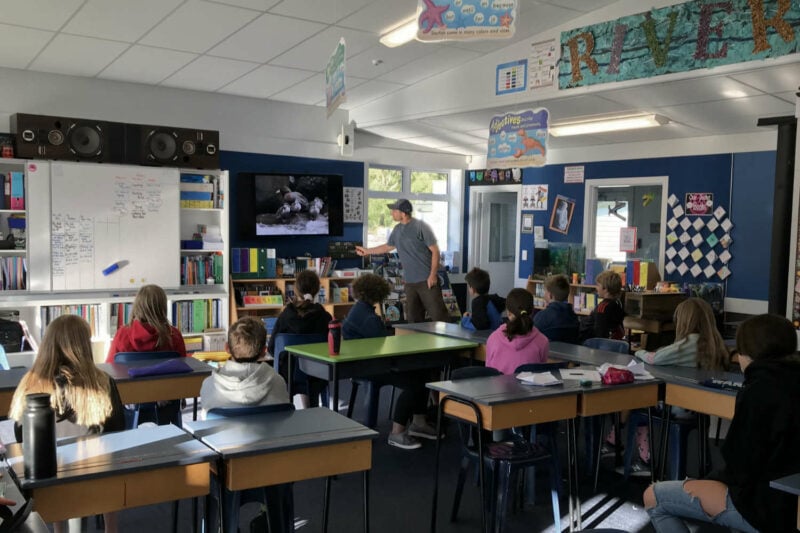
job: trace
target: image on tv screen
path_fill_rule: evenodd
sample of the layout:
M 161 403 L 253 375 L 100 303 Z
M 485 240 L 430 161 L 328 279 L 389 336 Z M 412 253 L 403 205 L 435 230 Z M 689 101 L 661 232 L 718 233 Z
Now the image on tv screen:
M 327 176 L 256 175 L 254 181 L 255 209 L 255 236 L 276 235 L 329 235 L 329 181 Z

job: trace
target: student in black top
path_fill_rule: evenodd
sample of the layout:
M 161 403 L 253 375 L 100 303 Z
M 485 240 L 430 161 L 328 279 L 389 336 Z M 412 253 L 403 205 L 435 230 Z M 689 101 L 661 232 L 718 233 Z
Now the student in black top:
M 295 299 L 287 305 L 278 317 L 269 340 L 268 349 L 270 354 L 277 359 L 283 354 L 275 354 L 275 336 L 281 333 L 306 334 L 327 334 L 328 324 L 332 319 L 331 315 L 315 300 L 320 288 L 320 280 L 316 273 L 311 270 L 304 270 L 296 276 L 295 291 Z M 328 385 L 326 381 L 311 377 L 293 367 L 293 391 L 300 391 L 302 407 L 317 406 L 319 393 Z M 278 367 L 284 379 L 288 379 L 285 372 L 286 366 L 281 358 Z
M 544 283 L 544 299 L 547 305 L 545 309 L 541 310 L 534 315 L 533 320 L 534 326 L 551 341 L 558 341 L 570 343 L 578 343 L 579 339 L 580 322 L 571 303 L 567 301 L 570 291 L 569 281 L 563 274 L 549 276 Z
M 597 337 L 602 338 L 621 339 L 625 336 L 623 324 L 624 312 L 620 299 L 622 287 L 621 277 L 616 272 L 608 270 L 597 275 L 595 283 L 598 297 L 602 299 L 588 317 L 581 323 L 580 340 Z
M 465 312 L 461 321 L 461 327 L 472 330 L 496 330 L 502 323 L 501 313 L 505 310 L 505 299 L 495 294 L 489 294 L 490 286 L 490 274 L 486 271 L 478 268 L 474 268 L 464 276 L 470 292 L 474 297 L 471 303 L 471 312 Z
M 797 336 L 792 324 L 783 317 L 775 315 L 760 315 L 747 320 L 740 325 L 736 338 L 740 364 L 744 373 L 744 387 L 737 393 L 735 414 L 721 450 L 725 465 L 721 472 L 713 474 L 705 480 L 670 481 L 653 484 L 644 492 L 644 502 L 656 532 L 689 532 L 682 518 L 705 521 L 747 533 L 762 531 L 767 532 L 792 531 L 796 528 L 797 497 L 768 487 L 771 480 L 800 472 L 800 358 L 797 354 Z

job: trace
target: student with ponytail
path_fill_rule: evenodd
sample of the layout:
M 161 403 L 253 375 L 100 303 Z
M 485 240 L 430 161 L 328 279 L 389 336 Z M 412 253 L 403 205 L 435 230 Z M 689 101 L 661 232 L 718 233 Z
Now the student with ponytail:
M 549 340 L 533 324 L 533 296 L 526 289 L 516 288 L 509 292 L 506 299 L 506 307 L 508 314 L 508 322 L 502 325 L 489 336 L 486 346 L 486 366 L 494 368 L 506 374 L 512 374 L 518 366 L 528 363 L 537 363 L 546 362 L 549 352 Z

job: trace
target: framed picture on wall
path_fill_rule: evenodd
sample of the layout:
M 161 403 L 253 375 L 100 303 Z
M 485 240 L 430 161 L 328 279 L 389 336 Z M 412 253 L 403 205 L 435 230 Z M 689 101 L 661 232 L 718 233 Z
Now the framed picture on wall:
M 533 233 L 534 218 L 533 214 L 523 214 L 521 221 L 521 233 L 525 234 L 529 234 Z
M 549 229 L 564 234 L 568 234 L 569 229 L 575 208 L 575 200 L 559 195 L 555 199 L 553 208 L 550 219 Z

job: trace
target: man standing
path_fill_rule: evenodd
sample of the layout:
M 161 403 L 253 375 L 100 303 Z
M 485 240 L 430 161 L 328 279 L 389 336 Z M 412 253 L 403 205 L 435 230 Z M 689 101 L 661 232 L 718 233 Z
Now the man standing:
M 399 222 L 393 229 L 387 243 L 371 248 L 356 246 L 356 251 L 360 256 L 387 253 L 397 249 L 403 268 L 406 299 L 406 316 L 409 323 L 424 322 L 426 311 L 433 321 L 449 321 L 449 314 L 443 300 L 438 278 L 440 252 L 434 233 L 426 223 L 411 216 L 413 208 L 409 200 L 400 199 L 388 206 L 391 210 L 393 220 Z

